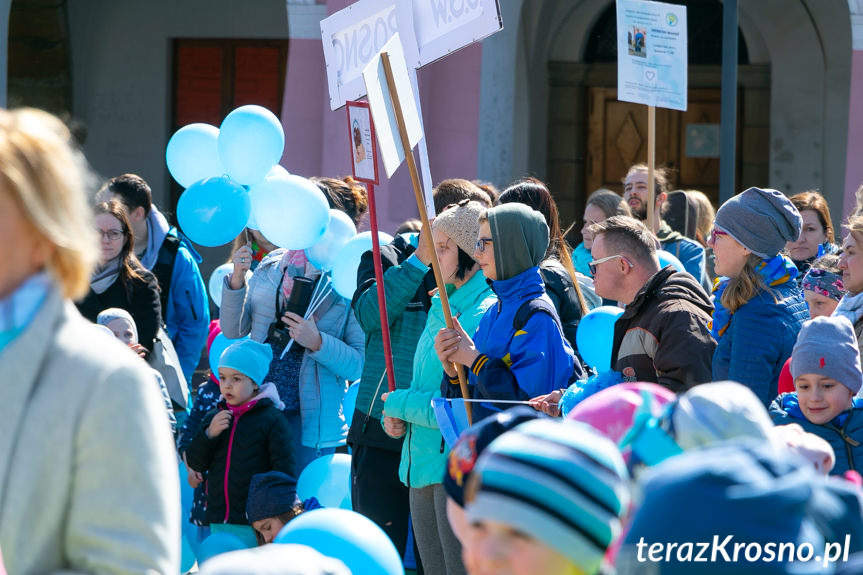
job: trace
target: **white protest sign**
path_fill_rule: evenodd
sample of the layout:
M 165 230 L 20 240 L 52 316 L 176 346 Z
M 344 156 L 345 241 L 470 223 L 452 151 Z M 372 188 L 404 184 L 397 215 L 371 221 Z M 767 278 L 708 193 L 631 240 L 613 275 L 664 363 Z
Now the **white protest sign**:
M 405 152 L 403 148 L 393 103 L 380 53 L 375 55 L 362 73 L 379 145 L 379 150 L 388 178 L 392 175 L 405 158 Z M 392 70 L 396 93 L 398 97 L 411 150 L 424 135 L 399 35 L 395 34 L 392 38 L 380 51 L 388 53 Z
M 335 110 L 343 106 L 347 100 L 355 100 L 365 95 L 361 73 L 370 60 L 395 33 L 399 33 L 406 60 L 410 68 L 419 68 L 502 29 L 498 0 L 361 0 L 321 21 L 322 40 L 327 72 L 331 109 Z
M 322 40 L 327 72 L 331 109 L 335 110 L 345 105 L 346 101 L 358 99 L 366 94 L 362 74 L 363 70 L 400 28 L 399 15 L 396 4 L 393 0 L 361 0 L 321 21 Z M 411 42 L 407 48 L 411 60 L 415 59 L 415 43 Z M 409 23 L 402 28 L 411 29 Z M 410 18 L 410 11 L 406 16 Z
M 408 63 L 418 68 L 444 57 L 451 53 L 480 40 L 502 29 L 502 22 L 498 0 L 406 0 L 398 3 L 399 21 L 413 24 L 413 40 L 415 44 L 416 61 Z M 400 30 L 404 42 L 409 41 L 404 31 Z
M 687 107 L 687 26 L 685 6 L 642 0 L 617 0 L 618 94 L 618 100 L 685 111 Z

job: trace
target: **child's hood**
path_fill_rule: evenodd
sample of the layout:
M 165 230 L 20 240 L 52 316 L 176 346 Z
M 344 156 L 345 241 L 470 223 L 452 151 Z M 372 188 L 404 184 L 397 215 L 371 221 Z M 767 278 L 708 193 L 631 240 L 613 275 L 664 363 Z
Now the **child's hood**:
M 261 386 L 258 394 L 254 397 L 252 401 L 258 401 L 265 398 L 271 400 L 276 408 L 280 411 L 284 409 L 285 405 L 280 398 L 276 386 L 270 382 L 266 382 Z
M 489 225 L 494 245 L 495 262 L 498 280 L 506 280 L 514 277 L 532 267 L 539 265 L 545 255 L 549 242 L 549 229 L 542 214 L 525 205 L 517 203 L 510 203 L 497 206 L 488 211 Z

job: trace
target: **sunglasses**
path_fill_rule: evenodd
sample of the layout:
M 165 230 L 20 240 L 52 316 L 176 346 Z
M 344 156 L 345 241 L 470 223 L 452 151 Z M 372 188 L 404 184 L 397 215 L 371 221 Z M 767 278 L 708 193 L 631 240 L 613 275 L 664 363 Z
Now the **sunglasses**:
M 592 261 L 587 264 L 590 271 L 592 275 L 596 275 L 597 266 L 600 264 L 616 258 L 620 258 L 626 262 L 631 268 L 634 265 L 624 256 L 619 254 L 615 254 L 601 259 Z
M 715 227 L 712 229 L 709 242 L 711 244 L 715 244 L 716 240 L 718 236 L 726 236 L 730 235 L 727 232 L 720 230 Z

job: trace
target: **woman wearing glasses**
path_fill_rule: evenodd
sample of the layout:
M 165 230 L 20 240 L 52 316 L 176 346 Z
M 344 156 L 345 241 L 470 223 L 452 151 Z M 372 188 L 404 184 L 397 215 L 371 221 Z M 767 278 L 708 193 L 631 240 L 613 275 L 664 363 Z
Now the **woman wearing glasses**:
M 712 370 L 714 380 L 733 380 L 749 386 L 767 407 L 775 397 L 781 368 L 790 355 L 803 321 L 808 320 L 808 312 L 802 295 L 796 283 L 797 269 L 791 260 L 780 253 L 787 243 L 798 239 L 803 222 L 797 208 L 779 191 L 752 187 L 725 202 L 717 213 L 710 243 L 714 250 L 716 274 L 721 278 L 714 290 L 714 311 L 711 332 L 717 341 Z
M 139 334 L 139 342 L 148 350 L 152 350 L 160 322 L 161 308 L 158 285 L 154 275 L 141 266 L 134 254 L 134 238 L 123 207 L 115 200 L 99 203 L 95 208 L 96 230 L 100 238 L 100 256 L 98 265 L 91 278 L 89 293 L 77 305 L 82 315 L 95 323 L 99 312 L 109 308 L 122 308 L 134 318 Z

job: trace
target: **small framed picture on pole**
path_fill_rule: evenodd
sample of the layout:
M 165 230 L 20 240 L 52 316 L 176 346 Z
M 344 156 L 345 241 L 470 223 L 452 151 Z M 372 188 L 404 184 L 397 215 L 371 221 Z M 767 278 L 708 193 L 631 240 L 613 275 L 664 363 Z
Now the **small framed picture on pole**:
M 348 127 L 353 175 L 356 180 L 376 186 L 379 182 L 377 156 L 377 144 L 373 121 L 368 102 L 347 101 L 346 106 L 348 118 Z

